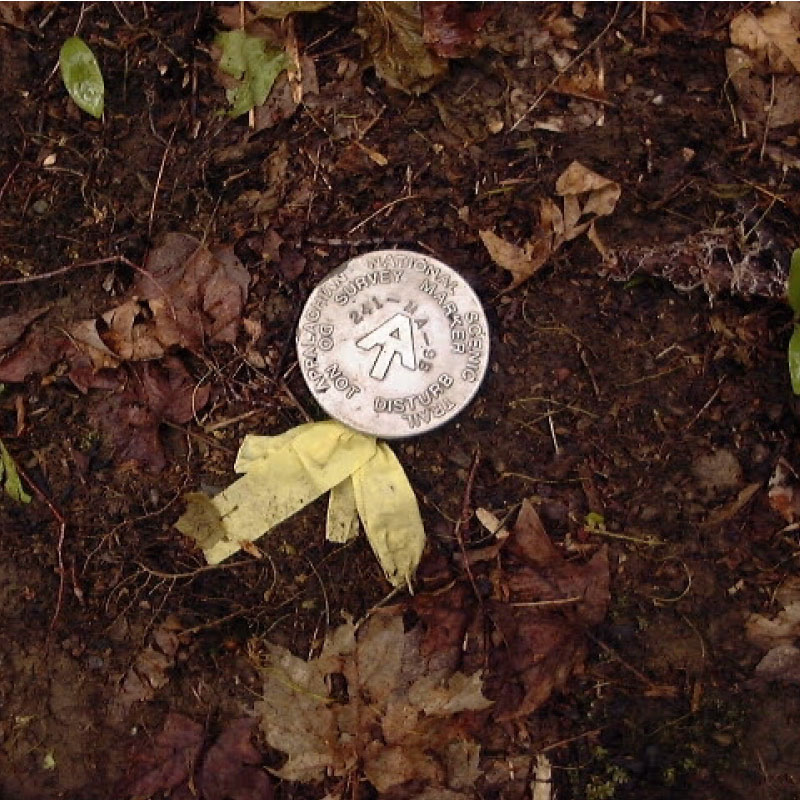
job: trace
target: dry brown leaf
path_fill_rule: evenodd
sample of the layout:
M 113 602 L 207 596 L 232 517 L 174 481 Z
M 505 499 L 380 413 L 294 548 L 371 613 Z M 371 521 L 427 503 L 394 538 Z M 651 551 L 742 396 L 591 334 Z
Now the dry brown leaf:
M 272 800 L 273 794 L 272 785 L 269 777 L 265 771 L 257 766 L 263 761 L 262 755 L 252 742 L 252 735 L 257 725 L 257 720 L 253 718 L 243 718 L 232 721 L 223 731 L 204 757 L 199 777 L 197 782 L 201 800 Z
M 738 112 L 744 122 L 751 123 L 759 130 L 768 124 L 773 129 L 796 123 L 800 113 L 800 19 L 797 10 L 790 3 L 758 7 L 758 15 L 749 10 L 741 11 L 730 23 L 731 47 L 726 50 L 726 66 L 729 78 L 736 90 Z
M 492 599 L 477 605 L 467 580 L 458 581 L 450 590 L 432 595 L 418 594 L 411 604 L 425 624 L 426 631 L 421 650 L 427 657 L 468 671 L 476 664 L 489 663 L 485 692 L 496 701 L 491 714 L 500 721 L 527 715 L 538 709 L 555 690 L 563 688 L 571 674 L 580 668 L 586 654 L 586 628 L 603 620 L 609 600 L 609 568 L 607 550 L 603 547 L 584 565 L 567 562 L 549 538 L 534 507 L 526 500 L 510 535 L 504 541 L 493 562 L 478 560 L 472 568 L 474 578 L 481 576 L 494 585 Z M 496 634 L 489 640 L 484 636 L 488 619 Z M 471 648 L 464 652 L 464 642 L 470 642 Z
M 505 240 L 488 230 L 481 230 L 479 234 L 493 261 L 512 275 L 512 282 L 504 291 L 511 291 L 529 278 L 545 265 L 549 259 L 566 241 L 570 241 L 585 233 L 604 258 L 607 252 L 594 225 L 598 218 L 612 214 L 621 195 L 621 188 L 619 184 L 588 169 L 575 160 L 559 177 L 556 184 L 556 193 L 563 198 L 563 212 L 551 198 L 546 198 L 540 202 L 539 226 L 537 235 L 520 247 Z
M 70 365 L 70 377 L 81 391 L 107 386 L 107 376 L 101 375 L 96 383 L 91 373 L 110 370 L 127 361 L 146 361 L 159 358 L 173 348 L 182 347 L 199 353 L 208 342 L 235 343 L 249 286 L 249 274 L 229 246 L 210 250 L 193 237 L 170 232 L 150 254 L 145 266 L 146 274 L 138 278 L 123 302 L 96 318 L 81 321 L 68 326 L 66 335 L 60 330 L 33 329 L 14 350 L 0 360 L 0 380 L 19 383 L 32 374 L 46 372 L 58 359 L 65 358 Z M 8 320 L 4 328 L 0 320 L 0 344 L 10 347 L 19 340 L 29 325 L 45 312 L 38 310 Z
M 32 323 L 47 313 L 50 309 L 49 305 L 48 307 L 40 307 L 27 312 L 22 312 L 5 317 L 0 320 L 0 352 L 4 351 L 16 344 L 24 335 Z
M 792 644 L 794 640 L 800 638 L 800 601 L 789 602 L 773 619 L 759 614 L 752 614 L 746 622 L 745 630 L 748 640 L 755 645 L 763 649 L 768 649 L 778 645 Z
M 307 662 L 272 644 L 264 665 L 264 699 L 256 707 L 268 743 L 290 756 L 278 774 L 288 780 L 317 781 L 327 772 L 343 777 L 361 765 L 365 776 L 381 793 L 410 780 L 421 781 L 444 793 L 462 788 L 464 781 L 476 774 L 477 751 L 460 724 L 461 712 L 485 710 L 492 704 L 482 695 L 480 674 L 467 675 L 442 668 L 431 670 L 431 663 L 420 654 L 420 632 L 405 631 L 401 606 L 376 613 L 357 631 L 351 623 L 341 626 L 330 634 L 319 657 Z M 338 675 L 344 681 L 343 700 L 330 699 L 330 675 Z
M 42 4 L 39 2 L 26 2 L 18 1 L 16 2 L 6 2 L 0 3 L 0 24 L 6 25 L 26 31 L 30 31 L 30 26 L 26 24 L 26 17 L 29 12 L 37 6 Z
M 170 356 L 160 362 L 134 365 L 116 372 L 127 376 L 127 384 L 124 390 L 105 397 L 92 410 L 92 415 L 112 443 L 114 458 L 117 463 L 134 462 L 153 472 L 159 472 L 167 464 L 160 434 L 161 422 L 180 424 L 188 422 L 209 402 L 211 388 L 206 384 L 198 385 L 178 357 Z M 74 382 L 77 378 L 70 373 Z
M 126 674 L 118 696 L 112 701 L 111 710 L 112 717 L 121 719 L 132 705 L 137 702 L 150 700 L 155 697 L 156 691 L 166 685 L 169 680 L 169 671 L 172 667 L 180 644 L 179 635 L 182 626 L 175 617 L 169 616 L 153 633 L 152 642 L 139 653 L 133 665 Z
M 789 683 L 800 684 L 800 650 L 797 645 L 800 641 L 800 578 L 788 578 L 775 593 L 775 600 L 783 608 L 772 618 L 759 614 L 752 614 L 746 622 L 745 629 L 748 640 L 757 647 L 767 652 L 755 669 L 756 677 L 763 680 L 776 680 Z
M 773 680 L 800 685 L 800 648 L 793 645 L 786 644 L 775 647 L 768 651 L 756 667 L 755 673 L 757 678 L 769 681 Z
M 552 248 L 549 239 L 543 238 L 533 242 L 528 242 L 521 248 L 503 239 L 489 230 L 480 230 L 479 235 L 494 263 L 512 274 L 512 283 L 504 291 L 509 291 L 515 288 L 535 274 L 547 261 L 552 253 Z
M 461 58 L 472 54 L 477 48 L 477 33 L 496 10 L 489 4 L 468 4 L 449 0 L 445 2 L 426 2 L 421 4 L 423 22 L 423 38 L 425 43 L 431 46 L 436 54 L 445 58 Z
M 44 374 L 67 352 L 74 349 L 70 342 L 60 333 L 55 334 L 37 327 L 29 332 L 22 342 L 9 353 L 0 358 L 0 381 L 12 383 L 25 381 L 31 374 Z
M 70 339 L 91 361 L 95 370 L 118 367 L 121 359 L 108 348 L 98 332 L 96 320 L 85 320 L 70 327 L 69 331 Z
M 264 759 L 250 738 L 258 721 L 252 718 L 235 719 L 227 725 L 213 744 L 202 754 L 205 735 L 203 726 L 188 717 L 173 712 L 167 715 L 163 729 L 156 737 L 151 748 L 144 752 L 134 754 L 131 774 L 115 796 L 123 795 L 138 800 L 168 793 L 169 797 L 202 800 L 271 800 L 274 796 L 271 780 L 265 771 L 257 766 Z
M 172 712 L 167 715 L 163 729 L 156 737 L 151 751 L 135 760 L 133 766 L 134 778 L 124 790 L 125 796 L 135 798 L 150 798 L 158 792 L 170 791 L 187 782 L 193 770 L 203 745 L 204 736 L 203 727 L 184 715 Z
M 731 43 L 755 55 L 770 72 L 777 73 L 800 72 L 800 43 L 798 39 L 798 18 L 782 5 L 765 5 L 758 8 L 760 12 L 758 16 L 748 10 L 742 11 L 730 23 Z
M 785 519 L 787 523 L 792 524 L 800 518 L 800 480 L 791 465 L 784 459 L 780 458 L 769 481 L 768 500 L 771 508 Z

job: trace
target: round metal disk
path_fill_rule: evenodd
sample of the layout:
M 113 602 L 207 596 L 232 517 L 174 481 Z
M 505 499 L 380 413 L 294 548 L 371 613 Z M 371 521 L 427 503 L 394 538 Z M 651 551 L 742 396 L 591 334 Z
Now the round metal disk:
M 299 364 L 309 388 L 323 409 L 332 417 L 358 431 L 386 439 L 407 437 L 430 431 L 452 419 L 472 400 L 485 376 L 489 354 L 488 325 L 482 306 L 469 285 L 451 268 L 430 256 L 399 250 L 367 252 L 345 263 L 322 281 L 310 295 L 298 323 L 297 342 Z

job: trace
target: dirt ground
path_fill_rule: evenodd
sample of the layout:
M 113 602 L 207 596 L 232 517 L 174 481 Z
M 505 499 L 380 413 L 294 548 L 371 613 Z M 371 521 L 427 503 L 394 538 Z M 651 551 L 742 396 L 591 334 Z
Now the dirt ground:
M 212 246 L 231 246 L 250 276 L 238 339 L 172 353 L 209 397 L 201 411 L 177 421 L 165 414 L 149 427 L 114 416 L 121 386 L 80 390 L 57 358 L 0 394 L 0 434 L 33 494 L 32 503 L 0 502 L 0 798 L 128 798 L 131 769 L 148 753 L 171 711 L 200 723 L 207 742 L 251 711 L 262 690 L 256 655 L 267 640 L 307 657 L 330 628 L 373 609 L 391 591 L 363 537 L 345 547 L 324 542 L 325 505 L 316 502 L 260 544 L 269 559 L 240 554 L 230 566 L 206 570 L 201 553 L 174 529 L 186 491 L 214 491 L 232 482 L 235 451 L 246 433 L 278 433 L 321 414 L 302 382 L 294 350 L 294 326 L 305 296 L 333 267 L 366 250 L 401 247 L 435 255 L 465 276 L 483 301 L 491 327 L 492 366 L 479 396 L 453 424 L 394 446 L 417 493 L 429 541 L 426 558 L 458 564 L 453 522 L 469 511 L 461 532 L 467 550 L 486 542 L 475 508 L 512 518 L 525 498 L 534 503 L 552 539 L 576 562 L 609 545 L 612 596 L 605 619 L 591 629 L 585 664 L 536 713 L 481 730 L 481 772 L 474 798 L 531 798 L 534 757 L 545 753 L 552 766 L 552 796 L 560 798 L 791 798 L 800 796 L 800 692 L 797 674 L 770 681 L 754 672 L 765 653 L 745 633 L 750 614 L 777 615 L 776 591 L 798 579 L 798 532 L 771 507 L 767 485 L 780 460 L 799 468 L 798 410 L 785 361 L 793 316 L 778 292 L 688 291 L 663 277 L 667 261 L 689 258 L 702 232 L 758 230 L 785 270 L 800 205 L 796 124 L 775 132 L 742 125 L 724 63 L 731 22 L 744 4 L 562 4 L 504 4 L 487 23 L 489 45 L 451 62 L 445 80 L 419 97 L 394 90 L 363 64 L 354 3 L 293 16 L 299 51 L 313 62 L 318 84 L 297 107 L 258 130 L 218 113 L 226 104 L 210 52 L 219 21 L 208 4 L 100 4 L 34 6 L 23 23 L 0 31 L 0 288 L 0 318 L 45 307 L 44 324 L 57 331 L 116 306 L 137 279 L 149 251 L 169 232 L 190 234 Z M 492 261 L 478 233 L 489 229 L 518 246 L 536 233 L 538 201 L 553 196 L 557 177 L 575 160 L 622 186 L 617 208 L 597 225 L 607 247 L 630 254 L 652 248 L 647 270 L 627 282 L 602 274 L 600 254 L 584 236 L 564 244 L 535 276 L 507 293 L 509 275 Z M 77 31 L 98 55 L 106 86 L 105 117 L 96 121 L 72 104 L 55 69 L 61 43 Z M 603 75 L 604 97 L 557 91 L 552 52 L 564 50 L 573 73 L 587 63 Z M 275 798 L 340 797 L 333 777 L 318 785 L 274 780 Z M 541 33 L 561 17 L 574 23 L 575 48 Z M 765 256 L 761 284 L 779 286 L 786 276 Z M 348 787 L 347 797 L 377 797 L 364 782 Z M 131 669 L 146 670 L 151 686 L 131 686 Z M 98 260 L 33 282 L 19 279 Z M 276 766 L 276 753 L 261 748 L 263 766 Z

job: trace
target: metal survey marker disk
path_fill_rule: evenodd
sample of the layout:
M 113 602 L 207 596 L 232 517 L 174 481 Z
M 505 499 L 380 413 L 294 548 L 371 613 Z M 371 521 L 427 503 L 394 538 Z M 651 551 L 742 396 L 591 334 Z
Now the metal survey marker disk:
M 305 380 L 318 403 L 332 417 L 358 431 L 386 439 L 414 436 L 434 429 L 455 417 L 474 397 L 486 373 L 489 355 L 489 336 L 486 316 L 476 295 L 464 279 L 450 267 L 429 256 L 401 250 L 383 250 L 360 255 L 337 268 L 314 289 L 304 307 L 297 328 L 298 360 Z

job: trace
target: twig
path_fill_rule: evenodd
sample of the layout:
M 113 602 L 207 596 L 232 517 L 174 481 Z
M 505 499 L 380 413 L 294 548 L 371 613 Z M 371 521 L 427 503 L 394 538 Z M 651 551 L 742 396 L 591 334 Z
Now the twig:
M 759 161 L 763 162 L 770 128 L 770 124 L 775 100 L 775 76 L 773 72 L 771 76 L 771 86 L 770 101 L 768 109 L 759 157 Z
M 601 727 L 590 730 L 569 738 L 563 739 L 539 749 L 535 752 L 543 754 L 566 745 L 587 737 L 599 734 L 604 729 Z
M 523 607 L 528 608 L 533 607 L 544 608 L 548 608 L 574 605 L 583 602 L 585 598 L 581 596 L 574 596 L 565 598 L 546 600 L 522 602 L 512 602 L 508 604 L 512 607 Z
M 0 188 L 0 201 L 5 193 L 7 188 L 13 177 L 21 165 L 23 161 L 19 160 L 10 171 L 3 184 Z
M 465 546 L 463 534 L 461 529 L 468 521 L 471 515 L 471 498 L 475 477 L 480 460 L 480 447 L 476 446 L 470 470 L 468 474 L 463 497 L 461 513 L 454 526 L 454 536 L 458 544 L 463 560 L 464 568 L 478 602 L 482 604 L 482 599 L 477 587 Z
M 35 483 L 22 466 L 17 463 L 16 468 L 21 478 L 28 484 L 40 501 L 47 506 L 57 523 L 58 535 L 56 551 L 59 575 L 59 584 L 56 605 L 49 628 L 48 639 L 56 624 L 62 608 L 65 583 L 65 568 L 63 554 L 63 548 L 66 532 L 66 522 L 64 517 L 45 492 Z
M 554 449 L 554 454 L 557 458 L 560 453 L 560 449 L 557 438 L 552 418 L 552 413 L 548 413 L 547 418 L 552 441 Z
M 647 686 L 649 690 L 653 691 L 662 692 L 665 688 L 670 690 L 670 693 L 675 693 L 674 687 L 665 687 L 655 683 L 651 680 L 643 673 L 624 659 L 615 649 L 600 639 L 589 630 L 585 628 L 585 633 L 589 638 L 609 655 L 619 662 L 622 666 L 632 673 L 635 677 Z
M 702 407 L 687 425 L 684 429 L 684 431 L 688 431 L 700 418 L 711 405 L 720 393 L 722 387 L 725 381 L 727 376 L 723 376 L 720 380 L 715 390 Z
M 175 135 L 177 128 L 177 121 L 171 132 L 168 140 L 165 146 L 155 184 L 150 209 L 148 223 L 148 240 L 150 239 L 152 231 L 155 209 L 159 190 L 163 175 L 168 153 Z
M 141 271 L 143 269 L 123 256 L 117 255 L 99 259 L 66 265 L 55 270 L 48 272 L 35 275 L 30 275 L 19 278 L 0 281 L 0 287 L 4 286 L 19 285 L 31 283 L 45 280 L 65 274 L 76 269 L 115 263 L 121 263 L 134 269 Z
M 614 12 L 609 22 L 597 36 L 579 53 L 568 63 L 564 69 L 556 75 L 553 79 L 542 91 L 528 108 L 516 121 L 507 132 L 511 133 L 532 113 L 563 76 L 602 40 L 616 21 L 621 7 L 621 3 L 617 2 Z
M 233 569 L 241 567 L 257 565 L 260 564 L 256 559 L 220 564 L 214 564 L 204 565 L 194 570 L 178 573 L 171 573 L 165 572 L 152 568 L 140 561 L 135 562 L 137 566 L 145 572 L 151 575 L 165 580 L 192 579 L 203 573 L 227 569 Z
M 361 228 L 378 215 L 387 210 L 402 202 L 418 198 L 420 196 L 416 194 L 411 194 L 396 199 L 384 205 L 347 231 L 347 235 L 351 235 Z

